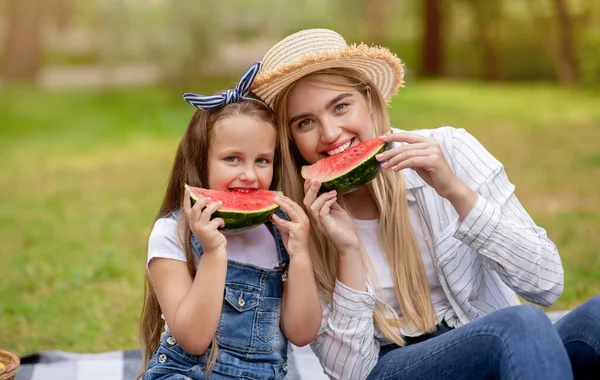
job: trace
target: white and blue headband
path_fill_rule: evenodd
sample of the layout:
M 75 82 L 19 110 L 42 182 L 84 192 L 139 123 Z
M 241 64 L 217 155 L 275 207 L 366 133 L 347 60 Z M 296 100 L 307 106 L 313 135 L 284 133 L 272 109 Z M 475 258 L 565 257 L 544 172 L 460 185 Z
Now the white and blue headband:
M 270 109 L 265 103 L 260 100 L 255 98 L 247 97 L 253 82 L 258 73 L 261 66 L 261 62 L 257 62 L 251 66 L 244 74 L 236 85 L 234 90 L 227 90 L 219 95 L 205 96 L 192 93 L 185 93 L 182 98 L 195 107 L 208 111 L 212 111 L 220 108 L 228 104 L 240 101 L 242 99 L 258 101 Z

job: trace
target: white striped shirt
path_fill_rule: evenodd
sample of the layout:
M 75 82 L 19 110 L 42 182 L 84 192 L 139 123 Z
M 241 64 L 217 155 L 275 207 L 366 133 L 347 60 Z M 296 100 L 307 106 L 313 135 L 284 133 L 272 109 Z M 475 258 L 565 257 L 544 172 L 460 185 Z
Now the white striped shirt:
M 563 291 L 564 275 L 561 261 L 556 247 L 548 238 L 545 230 L 537 226 L 514 195 L 514 186 L 509 181 L 502 164 L 496 159 L 471 135 L 463 129 L 443 128 L 410 132 L 436 139 L 451 167 L 458 177 L 479 195 L 474 207 L 462 221 L 449 201 L 441 197 L 412 170 L 404 170 L 408 200 L 417 203 L 425 225 L 424 232 L 430 248 L 438 278 L 453 309 L 457 327 L 498 309 L 520 304 L 515 292 L 528 301 L 544 306 L 552 305 Z M 331 379 L 365 379 L 377 362 L 380 346 L 388 343 L 383 335 L 374 325 L 373 312 L 377 300 L 371 287 L 367 286 L 367 292 L 355 291 L 336 280 L 332 302 L 323 304 L 323 319 L 317 336 L 311 345 L 326 373 Z M 392 308 L 388 307 L 389 312 L 395 314 Z

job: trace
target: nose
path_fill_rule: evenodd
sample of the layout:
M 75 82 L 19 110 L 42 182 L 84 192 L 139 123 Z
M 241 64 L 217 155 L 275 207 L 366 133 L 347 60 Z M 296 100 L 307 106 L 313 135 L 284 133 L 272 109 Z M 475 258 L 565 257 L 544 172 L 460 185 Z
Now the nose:
M 321 123 L 321 141 L 325 144 L 329 144 L 333 143 L 337 141 L 342 131 L 341 127 L 337 124 L 335 120 L 323 120 Z
M 254 169 L 255 169 L 253 165 L 245 165 L 242 170 L 239 177 L 241 181 L 248 183 L 252 183 L 257 180 L 257 176 Z

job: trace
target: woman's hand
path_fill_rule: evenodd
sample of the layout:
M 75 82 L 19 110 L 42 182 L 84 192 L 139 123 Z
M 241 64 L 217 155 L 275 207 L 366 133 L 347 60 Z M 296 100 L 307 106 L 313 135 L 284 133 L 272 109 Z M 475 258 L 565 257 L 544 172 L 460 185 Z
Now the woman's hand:
M 321 185 L 319 181 L 307 179 L 304 184 L 305 195 L 304 200 L 304 205 L 314 220 L 319 230 L 323 231 L 327 238 L 333 243 L 341 257 L 351 256 L 359 252 L 360 246 L 356 233 L 354 224 L 350 216 L 337 202 L 337 194 L 335 190 L 318 195 L 318 192 Z
M 430 186 L 441 196 L 449 200 L 458 213 L 461 220 L 467 215 L 477 200 L 477 194 L 456 176 L 445 157 L 438 142 L 434 139 L 407 132 L 393 132 L 379 137 L 383 142 L 403 142 L 408 144 L 390 149 L 376 156 L 377 160 L 382 162 L 382 167 L 397 171 L 408 168 L 412 169 Z
M 377 160 L 382 162 L 382 167 L 397 171 L 408 168 L 415 170 L 417 174 L 441 196 L 447 198 L 461 188 L 466 185 L 457 177 L 445 158 L 439 145 L 435 139 L 407 132 L 396 132 L 380 136 L 380 139 L 385 142 L 403 142 L 407 144 L 390 149 L 376 156 Z
M 225 249 L 226 245 L 226 239 L 223 234 L 218 231 L 218 228 L 224 226 L 224 221 L 220 218 L 215 218 L 211 220 L 211 215 L 223 204 L 220 202 L 215 202 L 209 203 L 211 198 L 201 198 L 197 200 L 193 207 L 191 205 L 190 192 L 186 189 L 184 194 L 183 207 L 184 214 L 188 223 L 189 227 L 201 244 L 205 252 L 214 252 Z
M 290 221 L 285 220 L 274 214 L 271 219 L 280 232 L 286 249 L 291 257 L 303 255 L 309 256 L 308 246 L 310 227 L 310 222 L 304 210 L 296 203 L 284 195 L 280 195 L 275 199 L 281 208 L 289 217 Z

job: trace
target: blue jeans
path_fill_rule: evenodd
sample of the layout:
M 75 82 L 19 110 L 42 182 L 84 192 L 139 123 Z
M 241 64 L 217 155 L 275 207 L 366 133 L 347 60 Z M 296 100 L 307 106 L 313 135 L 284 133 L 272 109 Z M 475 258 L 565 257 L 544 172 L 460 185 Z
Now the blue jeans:
M 600 296 L 595 296 L 569 313 L 555 324 L 557 330 L 562 340 L 570 360 L 575 379 L 600 379 Z
M 473 321 L 457 329 L 450 329 L 442 325 L 431 335 L 415 341 L 409 340 L 404 348 L 390 345 L 382 347 L 379 360 L 367 379 L 425 379 L 429 380 L 452 379 L 533 379 L 564 380 L 575 379 L 600 379 L 600 297 L 595 297 L 571 312 L 553 326 L 544 312 L 534 306 L 517 306 L 500 310 Z

